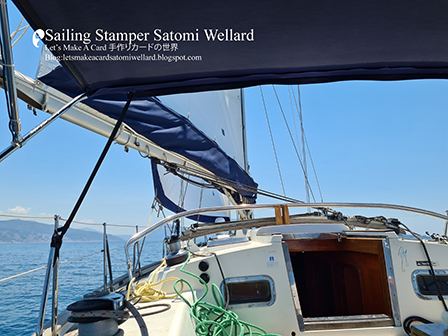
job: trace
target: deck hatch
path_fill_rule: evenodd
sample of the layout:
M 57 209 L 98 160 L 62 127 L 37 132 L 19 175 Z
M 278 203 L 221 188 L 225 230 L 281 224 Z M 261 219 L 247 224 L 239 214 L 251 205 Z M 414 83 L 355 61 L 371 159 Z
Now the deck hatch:
M 230 309 L 269 306 L 272 305 L 275 300 L 274 282 L 269 276 L 263 275 L 257 276 L 241 277 L 229 278 L 225 280 L 229 291 L 229 305 Z M 221 288 L 226 300 L 226 292 L 224 287 L 224 283 L 221 283 Z

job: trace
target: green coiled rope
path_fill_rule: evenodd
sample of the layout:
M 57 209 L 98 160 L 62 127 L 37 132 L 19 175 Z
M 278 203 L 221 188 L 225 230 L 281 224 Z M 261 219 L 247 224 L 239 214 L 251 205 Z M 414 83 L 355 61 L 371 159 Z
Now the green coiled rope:
M 216 284 L 212 284 L 212 293 L 216 304 L 201 301 L 205 298 L 209 291 L 207 283 L 200 277 L 184 269 L 184 268 L 189 261 L 191 256 L 190 252 L 188 252 L 188 258 L 182 266 L 180 271 L 193 277 L 201 282 L 205 287 L 205 292 L 200 298 L 196 300 L 194 292 L 191 285 L 187 280 L 181 279 L 177 280 L 174 285 L 174 289 L 177 294 L 190 308 L 190 314 L 197 324 L 195 330 L 197 335 L 204 336 L 281 336 L 277 334 L 269 334 L 261 328 L 248 322 L 241 321 L 236 313 L 225 309 L 224 299 L 220 290 Z M 178 283 L 186 284 L 189 288 L 192 294 L 193 303 L 191 304 L 176 288 Z

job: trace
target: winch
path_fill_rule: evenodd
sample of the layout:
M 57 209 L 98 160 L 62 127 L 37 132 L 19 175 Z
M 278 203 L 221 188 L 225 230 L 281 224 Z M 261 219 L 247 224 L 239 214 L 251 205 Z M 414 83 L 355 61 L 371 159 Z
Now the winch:
M 96 291 L 85 295 L 84 295 L 83 299 L 71 304 L 67 308 L 67 310 L 72 312 L 72 314 L 68 319 L 69 322 L 78 323 L 79 329 L 78 327 L 79 336 L 86 336 L 90 335 L 101 336 L 118 336 L 123 335 L 123 331 L 117 327 L 118 325 L 129 317 L 129 314 L 124 310 L 123 295 L 116 293 L 111 293 L 107 291 Z
M 171 266 L 185 262 L 189 256 L 186 251 L 181 249 L 181 243 L 179 238 L 180 236 L 180 221 L 175 219 L 174 223 L 174 234 L 168 239 L 164 239 L 167 247 L 167 252 L 168 254 L 165 259 L 167 266 Z

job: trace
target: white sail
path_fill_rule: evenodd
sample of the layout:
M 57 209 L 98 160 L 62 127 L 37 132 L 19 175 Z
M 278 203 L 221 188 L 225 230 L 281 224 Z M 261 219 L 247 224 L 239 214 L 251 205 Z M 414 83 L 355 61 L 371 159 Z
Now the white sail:
M 221 149 L 242 167 L 246 167 L 246 162 L 243 131 L 244 131 L 244 117 L 242 107 L 242 91 L 238 90 L 231 90 L 163 96 L 159 98 L 163 104 L 187 118 L 196 126 L 210 139 L 214 140 Z M 230 202 L 227 197 L 216 190 L 198 186 L 181 179 L 173 174 L 166 174 L 164 167 L 158 166 L 155 178 L 160 178 L 160 183 L 155 180 L 156 197 L 161 198 L 166 202 L 168 198 L 181 210 L 226 205 Z M 212 218 L 202 217 L 200 221 L 213 221 L 219 218 L 229 219 L 229 213 L 215 213 Z M 175 212 L 175 206 L 171 203 L 171 210 Z M 204 181 L 195 181 L 200 183 Z
M 167 106 L 186 117 L 210 138 L 214 140 L 220 147 L 242 167 L 245 167 L 244 141 L 243 136 L 244 120 L 242 108 L 242 89 L 234 89 L 236 90 L 214 91 L 197 93 L 162 96 L 158 98 Z

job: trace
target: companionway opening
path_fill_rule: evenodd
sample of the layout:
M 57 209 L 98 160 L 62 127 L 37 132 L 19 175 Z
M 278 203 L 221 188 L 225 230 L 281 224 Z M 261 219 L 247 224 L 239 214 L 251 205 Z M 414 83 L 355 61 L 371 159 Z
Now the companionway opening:
M 388 282 L 388 277 L 385 263 L 382 240 L 366 238 L 347 238 L 330 235 L 322 239 L 286 239 L 289 251 L 302 313 L 306 330 L 313 330 L 386 326 L 394 324 L 392 313 Z

